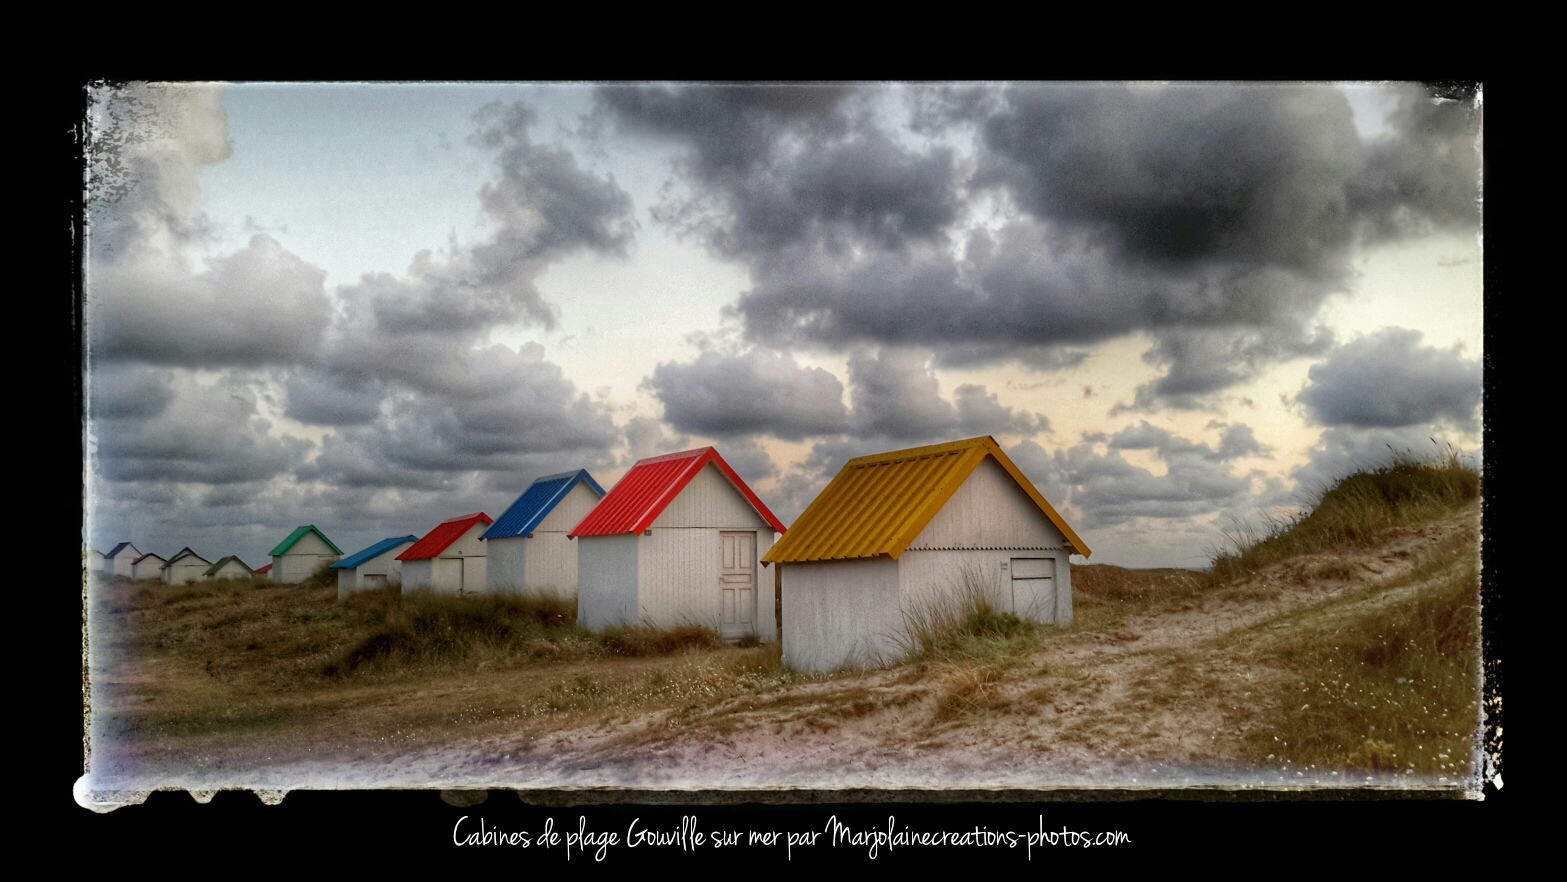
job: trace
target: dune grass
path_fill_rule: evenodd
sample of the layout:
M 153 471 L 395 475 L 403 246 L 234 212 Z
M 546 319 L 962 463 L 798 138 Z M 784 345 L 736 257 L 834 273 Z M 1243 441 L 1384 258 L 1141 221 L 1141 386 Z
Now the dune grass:
M 1248 734 L 1251 759 L 1294 767 L 1341 768 L 1353 771 L 1391 771 L 1461 780 L 1474 774 L 1478 747 L 1480 684 L 1480 643 L 1477 569 L 1472 558 L 1455 561 L 1406 600 L 1347 615 L 1321 615 L 1301 624 L 1288 641 L 1261 659 L 1282 671 L 1272 697 L 1276 709 L 1266 724 Z
M 1369 601 L 1364 593 L 1274 623 L 1280 636 L 1258 661 L 1276 670 L 1270 716 L 1248 734 L 1247 749 L 1254 760 L 1300 768 L 1403 772 L 1455 781 L 1473 774 L 1478 743 L 1481 672 L 1478 540 L 1474 533 L 1454 544 L 1395 584 L 1372 586 Z M 1472 504 L 1481 493 L 1481 474 L 1451 450 L 1446 455 L 1424 461 L 1397 454 L 1387 466 L 1350 475 L 1321 493 L 1314 507 L 1293 520 L 1275 522 L 1267 532 L 1215 557 L 1211 583 L 1221 586 L 1271 564 L 1316 552 L 1370 549 L 1392 530 L 1451 516 Z M 1329 560 L 1313 572 L 1327 578 L 1346 577 L 1349 564 Z
M 1480 497 L 1483 478 L 1477 469 L 1451 448 L 1441 455 L 1423 459 L 1408 453 L 1393 453 L 1387 465 L 1349 475 L 1315 494 L 1308 507 L 1295 517 L 1269 517 L 1261 531 L 1238 527 L 1230 534 L 1230 547 L 1214 554 L 1211 571 L 1215 583 L 1232 580 L 1284 559 L 1322 551 L 1368 547 L 1392 529 L 1437 519 Z

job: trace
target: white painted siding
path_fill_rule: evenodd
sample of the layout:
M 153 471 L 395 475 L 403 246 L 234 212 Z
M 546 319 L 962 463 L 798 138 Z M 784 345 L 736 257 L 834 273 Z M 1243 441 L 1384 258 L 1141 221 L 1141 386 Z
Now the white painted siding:
M 407 550 L 414 542 L 409 541 L 393 547 L 361 564 L 356 568 L 339 570 L 338 591 L 338 599 L 344 599 L 350 592 L 379 589 L 389 584 L 400 585 L 402 581 L 403 562 L 396 560 L 396 556 Z
M 638 559 L 640 619 L 658 627 L 673 627 L 686 624 L 697 624 L 717 629 L 719 622 L 719 531 L 714 529 L 661 529 L 654 527 L 649 535 L 641 537 Z
M 579 480 L 572 489 L 540 523 L 535 529 L 535 534 L 542 532 L 557 532 L 568 533 L 578 525 L 597 504 L 600 498 L 585 482 Z
M 203 576 L 208 580 L 227 579 L 237 579 L 248 578 L 252 572 L 243 564 L 236 561 L 229 561 L 216 573 L 210 577 Z
M 1061 549 L 1064 545 L 1063 535 L 1038 508 L 999 463 L 987 456 L 911 543 L 909 549 L 989 548 L 996 549 Z
M 998 611 L 1022 614 L 1013 608 L 1011 586 L 1010 560 L 1020 557 L 1051 559 L 1055 561 L 1056 606 L 1052 623 L 1047 616 L 1037 618 L 1041 622 L 1069 626 L 1072 621 L 1069 555 L 1066 551 L 956 550 L 910 550 L 899 558 L 899 596 L 905 610 L 958 601 L 966 584 L 972 583 L 984 590 Z
M 428 590 L 432 588 L 433 582 L 433 559 L 402 561 L 403 592 L 414 590 Z
M 756 605 L 756 635 L 763 642 L 774 642 L 779 640 L 777 622 L 775 564 L 763 565 L 761 561 L 775 543 L 779 535 L 769 526 L 756 532 Z
M 1000 611 L 1010 612 L 1010 576 L 1003 566 L 1015 552 L 1003 550 L 954 550 L 948 551 L 912 550 L 904 553 L 899 560 L 899 600 L 905 611 L 956 603 L 970 584 L 983 591 Z
M 526 583 L 526 558 L 528 547 L 531 541 L 520 536 L 489 539 L 485 541 L 488 562 L 486 591 L 493 593 L 517 594 L 522 592 Z
M 102 572 L 104 569 L 105 558 L 103 553 L 95 550 L 89 552 L 86 558 L 86 565 L 89 572 Z
M 133 578 L 133 561 L 143 553 L 136 550 L 134 546 L 128 546 L 119 552 L 113 560 L 110 570 L 113 574 L 129 578 Z
M 716 465 L 709 463 L 700 471 L 654 521 L 651 528 L 699 528 L 754 529 L 771 527 L 719 470 Z
M 796 670 L 825 672 L 844 667 L 870 666 L 900 654 L 903 625 L 898 609 L 898 563 L 886 557 L 870 559 L 784 564 L 782 574 L 783 662 Z
M 211 568 L 211 563 L 196 557 L 187 556 L 170 564 L 164 572 L 165 580 L 168 584 L 178 585 L 201 580 L 206 569 Z
M 577 541 L 569 539 L 566 531 L 536 532 L 527 542 L 526 578 L 525 587 L 529 592 L 551 595 L 564 598 L 573 598 L 577 595 L 578 572 L 578 556 Z
M 314 532 L 308 532 L 289 549 L 287 554 L 272 557 L 273 569 L 269 572 L 273 581 L 285 583 L 297 583 L 307 580 L 320 569 L 338 560 L 340 556 Z
M 619 624 L 635 624 L 638 620 L 638 557 L 640 537 L 633 535 L 583 537 L 576 540 L 579 556 L 578 623 L 591 631 L 601 631 L 606 627 Z
M 167 561 L 159 556 L 150 555 L 139 564 L 133 564 L 131 578 L 137 580 L 156 580 L 162 578 L 161 566 Z

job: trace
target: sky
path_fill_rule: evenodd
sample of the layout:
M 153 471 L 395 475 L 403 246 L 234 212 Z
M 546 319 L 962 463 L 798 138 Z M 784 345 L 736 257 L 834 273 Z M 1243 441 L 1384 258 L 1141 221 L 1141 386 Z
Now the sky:
M 167 556 L 186 546 L 211 560 L 234 553 L 253 566 L 299 524 L 316 524 L 346 553 L 480 509 L 498 517 L 535 477 L 585 467 L 607 488 L 639 458 L 712 444 L 788 524 L 851 457 L 990 433 L 1089 545 L 1093 564 L 1201 567 L 1240 530 L 1298 508 L 1349 471 L 1451 448 L 1482 461 L 1482 94 L 1451 98 L 1408 83 L 1323 83 L 513 84 L 130 84 L 95 87 L 87 120 L 85 294 L 87 437 L 85 546 L 105 551 L 122 540 Z

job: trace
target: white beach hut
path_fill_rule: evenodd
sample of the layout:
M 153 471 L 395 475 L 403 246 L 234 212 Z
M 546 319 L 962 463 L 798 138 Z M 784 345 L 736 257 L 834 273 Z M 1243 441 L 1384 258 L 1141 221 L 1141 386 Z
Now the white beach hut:
M 907 647 L 909 617 L 959 608 L 967 592 L 983 592 L 995 610 L 1040 623 L 1067 625 L 1073 620 L 1069 555 L 1092 552 L 990 436 L 851 459 L 763 559 L 779 566 L 783 662 L 799 670 L 820 671 L 888 660 Z
M 771 609 L 758 604 L 758 561 L 786 528 L 712 447 L 639 460 L 570 534 L 579 544 L 578 620 L 585 627 L 596 632 L 613 625 L 644 623 L 665 628 L 689 623 L 710 626 L 728 639 L 751 635 L 766 642 L 777 638 Z
M 160 568 L 164 583 L 175 585 L 184 584 L 202 579 L 207 569 L 211 567 L 212 562 L 205 559 L 194 553 L 189 547 L 185 547 L 165 562 Z
M 128 542 L 120 542 L 105 555 L 104 571 L 108 574 L 131 578 L 134 561 L 143 554 Z
M 478 512 L 448 519 L 396 557 L 402 564 L 403 590 L 426 589 L 450 593 L 475 593 L 484 591 L 486 575 L 486 549 L 480 538 L 493 521 L 486 513 Z
M 577 595 L 578 573 L 577 545 L 569 539 L 569 533 L 598 503 L 605 492 L 585 469 L 537 478 L 482 536 L 486 547 L 487 591 L 503 593 L 535 593 L 573 599 Z
M 355 592 L 401 585 L 403 563 L 396 558 L 399 554 L 417 541 L 419 537 L 412 535 L 384 539 L 331 565 L 337 573 L 338 599 L 343 599 Z
M 285 583 L 296 583 L 304 581 L 321 569 L 336 561 L 342 556 L 342 552 L 315 525 L 302 525 L 270 551 L 271 563 L 270 577 L 273 581 Z
M 252 569 L 236 556 L 231 555 L 223 558 L 208 568 L 203 574 L 203 579 L 210 581 L 224 579 L 249 579 L 253 574 Z
M 131 577 L 134 580 L 162 580 L 162 567 L 167 561 L 161 556 L 153 553 L 149 553 L 138 557 L 133 561 Z

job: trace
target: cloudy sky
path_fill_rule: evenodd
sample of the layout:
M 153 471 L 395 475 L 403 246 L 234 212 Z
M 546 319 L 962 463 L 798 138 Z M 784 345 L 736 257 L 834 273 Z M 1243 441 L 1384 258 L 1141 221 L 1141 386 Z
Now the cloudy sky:
M 992 433 L 1094 549 L 1093 563 L 1201 567 L 1232 524 L 1298 504 L 1314 487 L 1399 449 L 1425 453 L 1435 440 L 1480 455 L 1482 324 L 1479 100 L 1441 97 L 1409 84 L 1314 84 L 970 84 L 758 86 L 656 85 L 144 85 L 95 89 L 87 169 L 88 513 L 84 542 L 103 550 L 124 539 L 166 555 L 187 545 L 210 559 L 235 552 L 253 566 L 297 524 L 316 523 L 347 552 L 478 509 L 497 517 L 535 476 L 585 466 L 607 487 L 637 458 L 713 444 L 789 523 L 850 456 Z

